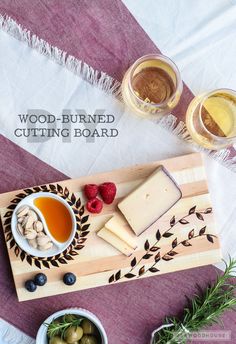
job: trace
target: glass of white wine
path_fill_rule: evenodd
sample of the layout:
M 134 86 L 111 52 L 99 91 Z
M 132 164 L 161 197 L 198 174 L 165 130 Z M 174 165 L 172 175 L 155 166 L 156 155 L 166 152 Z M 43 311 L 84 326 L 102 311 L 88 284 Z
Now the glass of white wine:
M 172 60 L 165 56 L 158 54 L 149 54 L 140 58 L 129 68 L 124 77 L 122 83 L 122 94 L 124 102 L 137 114 L 147 118 L 156 118 L 169 113 L 178 104 L 183 88 L 179 70 Z
M 189 105 L 186 116 L 186 124 L 189 132 L 194 141 L 205 148 L 213 150 L 217 150 L 231 145 L 236 142 L 236 91 L 228 89 L 218 89 L 207 93 L 203 94 L 194 98 Z

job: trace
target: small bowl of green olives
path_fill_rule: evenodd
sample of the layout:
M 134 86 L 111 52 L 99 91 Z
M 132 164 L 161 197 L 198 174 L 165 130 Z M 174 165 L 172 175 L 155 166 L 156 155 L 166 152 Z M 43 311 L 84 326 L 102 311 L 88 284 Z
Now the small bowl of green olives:
M 83 309 L 77 308 L 68 309 L 56 312 L 46 319 L 39 329 L 36 339 L 36 344 L 108 344 L 108 341 L 106 333 L 99 319 L 95 315 L 88 311 Z

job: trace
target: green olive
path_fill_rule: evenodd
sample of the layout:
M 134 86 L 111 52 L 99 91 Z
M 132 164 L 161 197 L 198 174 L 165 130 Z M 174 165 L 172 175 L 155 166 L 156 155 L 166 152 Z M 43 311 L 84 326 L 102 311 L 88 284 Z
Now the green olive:
M 68 344 L 59 336 L 55 336 L 51 338 L 50 337 L 49 344 Z
M 63 319 L 67 322 L 71 322 L 78 319 L 76 315 L 72 314 L 65 314 L 63 317 Z
M 66 341 L 68 344 L 72 344 L 77 341 L 78 341 L 82 338 L 83 334 L 83 330 L 80 326 L 76 327 L 77 326 L 70 326 L 65 332 L 64 337 Z
M 86 334 L 92 334 L 96 333 L 96 327 L 90 320 L 86 319 L 85 318 L 82 322 L 83 333 Z
M 82 337 L 80 343 L 81 344 L 98 344 L 98 342 L 96 338 L 96 337 L 88 335 L 86 335 Z

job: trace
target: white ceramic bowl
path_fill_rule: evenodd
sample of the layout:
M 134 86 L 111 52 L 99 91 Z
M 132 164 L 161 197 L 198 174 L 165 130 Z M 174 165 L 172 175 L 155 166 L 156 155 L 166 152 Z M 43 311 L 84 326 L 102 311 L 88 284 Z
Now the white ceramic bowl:
M 36 340 L 36 344 L 48 344 L 47 333 L 47 328 L 48 327 L 43 324 L 45 323 L 49 324 L 50 323 L 55 319 L 66 314 L 72 314 L 84 317 L 93 322 L 94 324 L 97 328 L 101 336 L 102 341 L 101 344 L 108 344 L 108 339 L 104 328 L 99 319 L 92 313 L 84 309 L 78 308 L 69 308 L 71 309 L 67 309 L 59 311 L 55 313 L 48 317 L 40 327 L 37 334 Z
M 12 233 L 16 242 L 22 250 L 33 256 L 40 257 L 49 257 L 54 256 L 64 251 L 71 243 L 75 235 L 76 229 L 76 220 L 75 215 L 72 209 L 68 203 L 64 199 L 57 195 L 49 192 L 37 192 L 39 193 L 34 193 L 28 196 L 21 200 L 15 209 L 13 213 L 11 221 L 11 225 Z M 66 242 L 62 243 L 56 241 L 49 231 L 43 216 L 39 209 L 34 205 L 34 200 L 40 197 L 48 197 L 53 198 L 61 202 L 66 207 L 69 212 L 71 216 L 72 222 L 72 228 L 71 233 L 69 238 Z M 23 236 L 18 233 L 17 228 L 17 215 L 18 209 L 26 204 L 35 211 L 38 215 L 43 224 L 45 233 L 50 237 L 54 245 L 51 249 L 44 251 L 39 250 L 34 248 L 30 246 L 28 242 Z

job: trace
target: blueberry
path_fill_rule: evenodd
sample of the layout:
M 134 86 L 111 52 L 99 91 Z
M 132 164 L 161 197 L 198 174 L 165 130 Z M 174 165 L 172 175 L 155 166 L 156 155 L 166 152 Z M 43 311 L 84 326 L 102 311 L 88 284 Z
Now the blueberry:
M 41 286 L 45 285 L 47 281 L 47 277 L 46 275 L 42 273 L 39 273 L 35 275 L 34 282 L 36 285 Z
M 63 277 L 63 282 L 67 285 L 73 285 L 76 281 L 76 276 L 72 273 L 66 273 Z
M 30 292 L 34 292 L 37 288 L 37 287 L 33 280 L 27 280 L 25 283 L 25 288 Z

